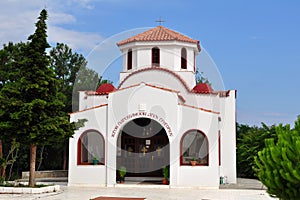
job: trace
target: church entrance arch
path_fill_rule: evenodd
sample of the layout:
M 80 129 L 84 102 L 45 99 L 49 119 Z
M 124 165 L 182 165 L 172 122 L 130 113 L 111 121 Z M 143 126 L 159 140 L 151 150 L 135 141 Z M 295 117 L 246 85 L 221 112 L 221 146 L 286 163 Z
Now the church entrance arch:
M 120 131 L 118 136 L 117 155 L 117 180 L 119 177 L 118 171 L 122 166 L 126 167 L 127 172 L 125 177 L 163 177 L 162 168 L 166 165 L 169 169 L 170 161 L 170 148 L 169 141 L 167 133 L 161 124 L 154 120 L 149 118 L 137 118 L 128 122 Z

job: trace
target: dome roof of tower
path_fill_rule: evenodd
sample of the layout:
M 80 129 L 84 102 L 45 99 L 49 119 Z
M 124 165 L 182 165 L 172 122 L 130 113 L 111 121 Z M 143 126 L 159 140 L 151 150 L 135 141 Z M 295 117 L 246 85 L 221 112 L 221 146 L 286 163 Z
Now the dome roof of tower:
M 212 93 L 214 91 L 211 86 L 207 83 L 200 83 L 198 84 L 194 87 L 192 91 L 195 93 L 199 93 L 204 94 Z
M 97 89 L 96 92 L 99 94 L 106 94 L 114 91 L 115 89 L 115 88 L 112 84 L 108 83 L 103 83 L 105 84 L 101 84 Z

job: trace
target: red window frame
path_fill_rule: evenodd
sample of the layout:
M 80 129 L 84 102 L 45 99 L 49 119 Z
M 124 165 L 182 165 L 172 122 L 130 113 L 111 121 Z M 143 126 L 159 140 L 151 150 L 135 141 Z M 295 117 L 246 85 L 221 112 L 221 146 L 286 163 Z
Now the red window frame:
M 94 132 L 98 133 L 101 138 L 102 138 L 103 142 L 103 155 L 104 157 L 103 162 L 98 161 L 98 165 L 105 165 L 105 154 L 106 156 L 105 147 L 105 141 L 103 136 L 99 131 L 91 129 L 86 131 L 81 134 L 78 140 L 77 147 L 77 165 L 93 165 L 93 163 L 85 162 L 81 162 L 82 159 L 81 158 L 82 144 L 81 140 L 83 136 L 90 132 Z

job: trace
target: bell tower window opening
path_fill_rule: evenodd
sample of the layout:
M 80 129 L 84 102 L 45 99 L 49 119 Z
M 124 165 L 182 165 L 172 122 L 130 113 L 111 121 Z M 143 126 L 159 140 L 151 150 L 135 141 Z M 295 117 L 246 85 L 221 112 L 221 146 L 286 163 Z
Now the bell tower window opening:
M 181 51 L 181 69 L 187 69 L 187 53 L 186 48 L 182 48 Z
M 133 50 L 129 49 L 127 55 L 127 70 L 131 70 L 132 68 L 132 51 Z
M 160 49 L 158 47 L 154 47 L 153 49 L 152 47 L 152 66 L 154 67 L 158 67 L 160 64 Z

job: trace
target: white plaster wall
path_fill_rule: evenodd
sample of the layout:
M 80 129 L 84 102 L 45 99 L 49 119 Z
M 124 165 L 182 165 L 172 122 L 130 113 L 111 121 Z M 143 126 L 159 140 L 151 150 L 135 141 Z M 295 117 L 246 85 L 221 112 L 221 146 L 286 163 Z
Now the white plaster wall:
M 200 107 L 202 108 L 211 110 L 216 112 L 220 112 L 220 99 L 218 94 L 200 94 L 190 93 L 186 99 L 186 104 L 191 105 L 195 105 L 196 107 Z
M 88 95 L 87 96 L 86 91 L 80 91 L 79 94 L 79 110 L 83 110 L 104 104 L 107 104 L 107 95 Z M 91 91 L 94 92 L 96 91 Z
M 182 76 L 183 81 L 184 79 L 185 81 L 189 86 L 195 86 L 196 84 L 195 73 L 193 71 L 181 70 L 182 71 L 178 71 L 174 72 L 177 73 L 181 78 Z M 190 87 L 192 88 L 194 87 Z
M 221 138 L 221 159 L 220 176 L 227 176 L 227 179 L 228 183 L 236 183 L 237 179 L 236 168 L 236 111 L 235 90 L 231 90 L 229 94 L 229 97 L 225 98 L 221 98 L 221 112 L 222 114 L 220 126 Z
M 182 92 L 187 92 L 185 87 L 182 84 L 182 82 L 171 74 L 167 72 L 156 70 L 151 70 L 149 71 L 142 71 L 138 74 L 131 76 L 122 84 L 121 88 L 125 88 L 134 85 L 144 82 L 145 83 L 151 84 L 167 88 L 176 90 Z
M 178 136 L 174 142 L 173 146 L 171 151 L 178 152 L 177 156 L 179 155 L 181 136 L 188 131 L 191 130 L 197 129 L 205 133 L 208 139 L 209 145 L 209 166 L 180 166 L 180 162 L 179 157 L 172 165 L 173 174 L 173 179 L 170 186 L 194 187 L 213 188 L 219 188 L 219 177 L 218 154 L 218 115 L 202 111 L 196 109 L 179 106 L 178 122 L 182 121 L 182 123 L 178 123 Z
M 195 57 L 198 53 L 198 49 L 196 44 L 192 43 L 183 42 L 175 41 L 160 41 L 156 42 L 135 42 L 124 45 L 119 47 L 123 55 L 123 72 L 127 72 L 127 53 L 130 48 L 133 52 L 133 69 L 129 71 L 131 71 L 143 68 L 152 66 L 152 48 L 157 46 L 160 50 L 160 67 L 167 68 L 176 71 L 180 74 L 180 72 L 185 72 L 187 71 L 194 72 L 194 63 Z M 187 51 L 187 69 L 181 69 L 181 49 L 184 47 Z M 195 78 L 185 74 L 184 73 L 183 77 L 188 83 L 192 83 Z M 120 76 L 120 82 L 123 80 L 124 76 Z
M 151 49 L 149 47 L 145 47 L 143 48 L 139 48 L 135 51 L 137 51 L 137 55 L 136 60 L 137 60 L 136 69 L 141 69 L 147 67 L 151 67 L 151 60 L 152 58 L 151 53 Z
M 84 112 L 79 112 L 71 114 L 70 118 L 71 122 L 75 121 L 75 122 L 79 119 L 85 119 L 89 120 L 85 124 L 85 126 L 75 131 L 74 137 L 69 139 L 69 162 L 68 181 L 68 185 L 91 185 L 104 186 L 106 183 L 106 175 L 105 177 L 106 165 L 77 165 L 77 155 L 78 151 L 77 147 L 78 141 L 82 133 L 86 131 L 91 129 L 96 130 L 102 134 L 105 141 L 106 139 L 106 124 L 107 122 L 106 117 L 107 107 L 105 106 L 96 109 L 83 111 Z

